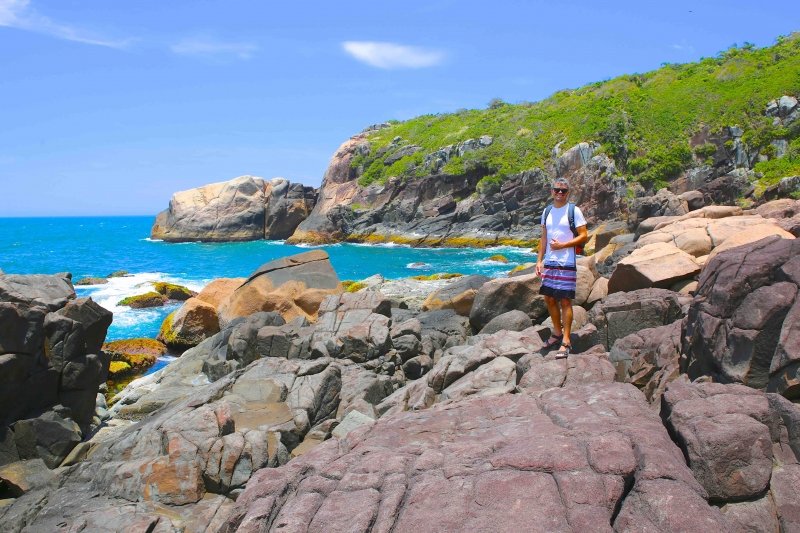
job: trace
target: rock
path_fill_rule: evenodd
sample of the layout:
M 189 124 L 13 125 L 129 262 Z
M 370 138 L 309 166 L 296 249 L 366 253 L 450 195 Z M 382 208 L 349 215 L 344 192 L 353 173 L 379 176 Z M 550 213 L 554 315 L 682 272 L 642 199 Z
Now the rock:
M 796 450 L 798 446 L 797 430 L 792 428 L 800 418 L 800 409 L 784 399 L 735 384 L 696 383 L 692 384 L 677 381 L 669 385 L 664 396 L 664 413 L 667 426 L 675 435 L 696 478 L 708 492 L 710 499 L 720 503 L 734 503 L 744 500 L 756 500 L 769 491 L 777 506 L 777 516 L 794 515 L 800 489 L 795 485 L 785 494 L 777 495 L 785 489 L 779 482 L 782 472 L 798 469 Z M 784 499 L 787 495 L 793 500 L 792 505 Z
M 166 317 L 161 326 L 157 339 L 173 349 L 183 350 L 196 345 L 220 331 L 220 327 L 216 309 L 210 304 L 198 298 L 190 298 L 177 310 Z
M 692 379 L 708 375 L 719 381 L 742 383 L 752 387 L 780 393 L 792 398 L 800 393 L 800 338 L 795 332 L 800 331 L 800 306 L 797 295 L 800 284 L 800 241 L 773 237 L 719 253 L 708 262 L 701 275 L 694 299 L 689 309 L 682 348 L 687 357 L 684 368 Z
M 604 277 L 599 277 L 592 286 L 591 290 L 587 299 L 586 300 L 586 305 L 590 307 L 596 302 L 605 298 L 608 294 L 608 289 L 609 279 Z
M 703 194 L 700 191 L 694 190 L 690 191 L 687 191 L 678 195 L 678 199 L 686 202 L 689 211 L 694 211 L 702 208 L 705 206 L 705 202 Z
M 371 425 L 375 422 L 373 419 L 357 411 L 351 411 L 333 431 L 332 435 L 338 439 L 344 439 L 352 431 L 358 428 Z
M 41 458 L 48 467 L 52 469 L 58 467 L 75 445 L 81 441 L 81 430 L 72 420 L 66 419 L 51 410 L 38 418 L 19 420 L 13 424 L 14 439 L 20 459 L 24 460 Z
M 312 188 L 290 183 L 285 179 L 277 178 L 268 182 L 259 177 L 241 176 L 230 181 L 210 184 L 194 189 L 175 193 L 170 201 L 169 208 L 157 215 L 150 237 L 171 242 L 196 241 L 242 241 L 262 239 L 279 239 L 289 236 L 310 211 L 314 203 L 314 192 Z
M 627 223 L 620 221 L 609 221 L 601 224 L 594 230 L 595 244 L 595 250 L 600 250 L 609 244 L 612 238 L 616 236 L 626 234 L 628 231 Z
M 75 286 L 82 286 L 97 285 L 108 284 L 108 278 L 96 277 L 86 277 L 81 279 L 74 283 Z
M 471 332 L 469 318 L 458 315 L 454 310 L 446 309 L 421 313 L 416 316 L 421 325 L 421 341 L 427 354 L 433 356 L 435 351 L 464 343 Z
M 183 286 L 175 284 L 163 282 L 155 282 L 153 285 L 157 293 L 161 294 L 170 300 L 185 301 L 192 297 L 197 295 L 197 293 Z
M 232 295 L 234 291 L 247 281 L 247 278 L 219 278 L 214 280 L 204 287 L 196 297 L 200 300 L 209 304 L 215 308 L 217 308 L 227 299 Z
M 167 298 L 158 292 L 152 291 L 148 293 L 127 297 L 119 301 L 117 305 L 128 306 L 135 309 L 157 307 L 163 306 L 167 302 Z
M 34 459 L 14 462 L 0 467 L 0 483 L 3 487 L 3 493 L 8 496 L 17 497 L 35 488 L 46 486 L 55 476 L 46 465 L 43 460 L 39 458 Z
M 463 276 L 447 286 L 433 292 L 426 298 L 422 305 L 422 311 L 428 311 L 442 309 L 453 309 L 459 314 L 463 316 L 469 316 L 476 293 L 486 282 L 490 281 L 490 277 L 479 275 Z
M 148 338 L 138 338 L 136 339 L 126 339 L 114 341 L 103 344 L 102 350 L 109 355 L 112 361 L 123 361 L 129 364 L 135 373 L 142 373 L 154 364 L 158 357 L 167 353 L 167 346 L 161 342 Z
M 344 360 L 339 366 L 341 373 L 341 382 L 340 401 L 336 415 L 337 420 L 341 420 L 352 410 L 362 402 L 371 406 L 377 405 L 394 390 L 392 378 L 370 371 L 357 364 L 346 364 Z
M 408 410 L 414 410 L 426 408 L 441 400 L 451 398 L 459 398 L 472 395 L 492 395 L 513 390 L 516 379 L 516 369 L 514 363 L 527 354 L 539 352 L 545 346 L 538 330 L 531 328 L 522 332 L 503 331 L 490 335 L 478 337 L 473 344 L 452 346 L 445 351 L 423 378 L 410 383 L 394 392 L 377 406 L 377 412 L 381 415 Z M 497 359 L 506 359 L 504 361 L 493 362 Z
M 534 273 L 533 275 L 519 276 L 511 278 L 500 278 L 494 279 L 482 285 L 475 296 L 469 319 L 474 330 L 479 331 L 495 317 L 512 310 L 520 310 L 526 313 L 534 322 L 548 313 L 543 298 L 539 293 L 541 281 Z
M 509 176 L 500 184 L 481 182 L 484 172 L 468 172 L 458 176 L 439 172 L 449 157 L 483 147 L 479 139 L 471 139 L 439 149 L 425 155 L 419 169 L 423 174 L 410 181 L 395 176 L 383 182 L 362 186 L 357 183 L 366 169 L 354 163 L 371 154 L 368 137 L 360 133 L 343 143 L 335 153 L 323 178 L 318 201 L 312 212 L 287 242 L 323 243 L 340 241 L 393 242 L 418 246 L 453 246 L 532 245 L 537 235 L 531 235 L 531 228 L 538 228 L 538 220 L 549 201 L 549 181 L 560 171 L 573 182 L 573 197 L 591 223 L 626 211 L 624 180 L 620 179 L 612 160 L 604 154 L 595 155 L 598 146 L 582 143 L 558 157 L 547 171 L 536 169 Z M 402 145 L 399 141 L 381 153 L 376 161 L 387 162 Z
M 502 314 L 492 319 L 480 332 L 482 334 L 492 334 L 503 330 L 516 331 L 521 331 L 534 325 L 528 315 L 522 311 L 517 310 L 513 310 Z
M 358 293 L 346 293 L 336 296 L 330 296 L 321 304 L 319 318 L 312 339 L 312 349 L 320 354 L 338 358 L 348 358 L 356 362 L 363 362 L 377 358 L 387 353 L 391 347 L 390 327 L 391 302 L 378 291 L 367 291 Z
M 634 199 L 631 208 L 631 215 L 628 222 L 634 227 L 638 226 L 640 222 L 653 217 L 661 217 L 680 216 L 689 212 L 688 203 L 667 189 L 660 189 L 654 196 L 644 197 Z
M 615 372 L 606 352 L 593 350 L 576 356 L 571 355 L 564 359 L 556 359 L 553 353 L 549 354 L 544 358 L 537 354 L 529 354 L 522 357 L 517 363 L 517 370 L 520 377 L 517 387 L 521 391 L 531 393 L 541 392 L 553 388 L 580 385 L 613 383 Z
M 589 313 L 589 320 L 597 328 L 598 340 L 609 350 L 617 340 L 621 338 L 644 329 L 670 324 L 684 315 L 683 307 L 689 304 L 691 299 L 668 290 L 652 288 L 650 289 L 641 289 L 625 293 L 617 293 L 611 294 L 596 304 Z
M 618 263 L 612 274 L 608 284 L 608 290 L 609 294 L 622 291 L 631 291 L 650 287 L 661 288 L 667 288 L 680 280 L 692 278 L 700 272 L 700 267 L 692 256 L 671 244 L 663 243 L 652 243 L 636 250 Z
M 80 323 L 86 345 L 86 351 L 90 353 L 96 353 L 100 351 L 105 339 L 106 333 L 112 322 L 113 314 L 95 302 L 90 298 L 80 298 L 69 302 L 62 308 L 56 311 L 57 314 Z
M 315 320 L 319 305 L 327 295 L 341 293 L 343 289 L 339 280 L 330 263 L 328 254 L 320 249 L 275 260 L 263 265 L 257 270 L 219 306 L 219 318 L 222 325 L 226 324 L 235 318 L 246 316 L 259 311 L 277 311 L 288 321 L 298 317 L 304 317 L 310 320 Z
M 661 399 L 668 383 L 678 378 L 680 371 L 681 331 L 682 320 L 677 320 L 670 324 L 653 328 L 647 328 L 619 339 L 615 341 L 609 353 L 609 358 L 615 366 L 618 379 L 631 383 L 642 391 L 653 408 L 658 412 L 661 407 Z
M 404 413 L 381 419 L 368 431 L 352 431 L 344 441 L 326 442 L 277 471 L 257 473 L 239 497 L 224 530 L 252 531 L 286 523 L 302 529 L 401 531 L 422 530 L 463 531 L 516 530 L 522 522 L 547 531 L 591 530 L 603 523 L 616 530 L 689 530 L 697 526 L 727 531 L 729 525 L 719 510 L 705 502 L 705 491 L 698 485 L 657 416 L 649 410 L 640 393 L 630 385 L 610 384 L 552 389 L 539 396 L 506 394 L 459 401 L 417 413 Z
M 34 490 L 15 501 L 2 516 L 3 523 L 16 530 L 24 526 L 38 530 L 53 530 L 59 522 L 68 528 L 97 519 L 99 514 L 119 517 L 119 524 L 154 524 L 152 516 L 162 515 L 164 528 L 200 530 L 215 529 L 215 516 L 227 516 L 219 496 L 237 497 L 254 471 L 287 463 L 291 449 L 298 445 L 309 430 L 332 418 L 338 406 L 341 381 L 339 368 L 329 360 L 293 361 L 269 357 L 257 360 L 241 371 L 232 373 L 210 384 L 201 385 L 194 374 L 194 385 L 145 420 L 128 426 L 99 442 L 87 459 L 59 472 L 58 485 L 47 491 Z M 213 337 L 169 366 L 155 379 L 180 378 L 197 359 L 214 357 L 213 353 L 200 353 L 212 343 Z M 147 401 L 145 393 L 136 402 Z M 98 505 L 87 506 L 91 499 Z
M 21 303 L 31 306 L 38 305 L 45 307 L 50 311 L 54 311 L 64 306 L 68 301 L 76 298 L 69 274 L 45 275 L 40 274 L 24 275 L 1 274 L 0 279 L 0 302 Z

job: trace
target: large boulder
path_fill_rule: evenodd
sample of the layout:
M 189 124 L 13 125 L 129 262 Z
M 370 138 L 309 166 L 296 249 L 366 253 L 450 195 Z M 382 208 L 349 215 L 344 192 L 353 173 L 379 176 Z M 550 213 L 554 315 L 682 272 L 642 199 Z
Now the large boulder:
M 512 310 L 519 310 L 524 312 L 535 322 L 547 315 L 547 310 L 543 297 L 539 293 L 541 279 L 535 274 L 494 279 L 482 285 L 475 296 L 469 316 L 470 324 L 478 332 L 494 318 Z
M 90 299 L 76 299 L 68 274 L 53 275 L 0 275 L 0 425 L 4 426 L 22 418 L 32 418 L 59 404 L 66 408 L 65 415 L 80 425 L 82 431 L 88 430 L 93 419 L 98 388 L 105 380 L 109 362 L 101 348 L 113 315 Z
M 386 354 L 392 346 L 390 333 L 391 319 L 391 302 L 378 291 L 365 291 L 358 293 L 346 293 L 328 297 L 320 308 L 320 314 L 313 334 L 312 345 L 315 355 L 349 359 L 356 362 L 365 362 Z
M 596 303 L 589 313 L 589 321 L 597 328 L 597 339 L 609 350 L 617 340 L 643 329 L 663 326 L 683 317 L 691 298 L 666 289 L 651 288 L 611 294 Z
M 210 184 L 197 188 L 175 193 L 170 201 L 169 208 L 158 215 L 151 231 L 151 237 L 171 242 L 196 241 L 242 241 L 264 239 L 278 239 L 288 237 L 314 206 L 314 189 L 297 184 L 292 184 L 280 177 L 267 182 L 260 177 L 242 176 L 229 181 Z
M 684 369 L 693 378 L 708 375 L 721 382 L 736 382 L 782 394 L 792 398 L 800 396 L 800 300 L 800 241 L 773 236 L 757 242 L 722 252 L 709 261 L 700 277 L 696 294 L 688 313 L 683 350 L 687 357 Z
M 630 291 L 651 287 L 668 289 L 679 281 L 692 278 L 700 272 L 700 266 L 691 255 L 668 243 L 652 243 L 636 250 L 617 264 L 608 283 L 608 294 L 623 291 Z
M 649 410 L 640 392 L 626 384 L 593 385 L 551 389 L 539 395 L 507 394 L 463 400 L 421 412 L 403 413 L 381 419 L 367 429 L 353 431 L 344 439 L 327 442 L 278 470 L 257 472 L 239 498 L 222 531 L 259 531 L 285 523 L 304 530 L 349 531 L 505 531 L 527 529 L 554 531 L 596 530 L 651 531 L 730 530 L 726 517 L 706 501 L 706 492 L 696 481 L 657 415 Z
M 442 309 L 453 309 L 459 314 L 463 316 L 469 316 L 475 296 L 480 287 L 492 278 L 480 275 L 471 275 L 462 277 L 448 285 L 431 293 L 425 300 L 422 305 L 422 311 L 428 311 Z
M 0 274 L 0 302 L 19 303 L 29 306 L 42 306 L 51 312 L 61 308 L 70 300 L 77 298 L 71 282 L 71 274 L 46 275 L 42 274 L 23 275 L 5 274 Z
M 660 410 L 662 397 L 668 383 L 678 378 L 680 374 L 680 359 L 682 320 L 678 320 L 667 325 L 643 329 L 615 341 L 609 352 L 609 358 L 616 368 L 618 379 L 633 384 L 643 391 L 647 399 L 656 410 Z
M 278 259 L 265 264 L 258 269 L 219 306 L 219 318 L 222 326 L 236 318 L 246 316 L 259 311 L 277 311 L 288 321 L 300 317 L 315 321 L 320 304 L 326 296 L 343 292 L 340 281 L 330 263 L 328 254 L 322 250 L 314 250 L 303 253 Z
M 800 510 L 796 504 L 800 499 L 800 487 L 797 483 L 800 466 L 797 461 L 800 454 L 800 408 L 777 395 L 764 393 L 738 384 L 690 383 L 677 381 L 669 385 L 664 396 L 664 416 L 667 426 L 683 450 L 694 476 L 735 525 L 746 531 L 758 523 L 759 531 L 793 531 L 800 525 Z

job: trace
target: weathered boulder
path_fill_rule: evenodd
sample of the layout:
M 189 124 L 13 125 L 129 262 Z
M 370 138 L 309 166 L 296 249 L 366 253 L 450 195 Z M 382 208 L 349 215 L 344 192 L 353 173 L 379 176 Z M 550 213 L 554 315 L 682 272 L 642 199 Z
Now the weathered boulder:
M 611 294 L 596 303 L 589 313 L 589 320 L 597 329 L 597 340 L 609 350 L 617 340 L 640 330 L 669 324 L 685 315 L 684 307 L 688 305 L 692 298 L 665 289 L 652 288 Z
M 83 430 L 87 430 L 95 413 L 95 401 L 99 385 L 104 382 L 108 367 L 108 359 L 100 350 L 113 315 L 90 299 L 76 299 L 68 274 L 54 276 L 40 275 L 21 276 L 0 274 L 0 428 L 18 419 L 36 417 L 58 403 L 67 408 L 64 414 L 79 424 Z M 13 453 L 5 459 L 13 460 Z
M 615 366 L 618 379 L 633 384 L 642 391 L 653 408 L 658 411 L 661 407 L 661 398 L 668 383 L 678 378 L 680 371 L 680 359 L 682 320 L 677 320 L 670 324 L 653 328 L 647 328 L 631 334 L 615 341 L 609 353 L 609 358 Z
M 562 359 L 556 359 L 554 354 L 550 354 L 543 358 L 540 354 L 526 354 L 517 361 L 517 372 L 519 377 L 517 387 L 521 392 L 535 393 L 544 391 L 552 388 L 580 385 L 613 383 L 615 372 L 608 358 L 608 354 L 598 348 L 580 353 L 580 357 L 570 357 Z
M 378 291 L 366 291 L 358 293 L 345 293 L 327 298 L 320 307 L 319 316 L 312 338 L 312 349 L 317 355 L 338 358 L 347 358 L 356 362 L 365 362 L 386 354 L 392 346 L 390 333 L 391 317 L 391 302 Z
M 229 181 L 210 184 L 205 186 L 175 193 L 170 201 L 169 208 L 157 215 L 150 237 L 171 242 L 196 241 L 242 241 L 264 239 L 279 239 L 288 237 L 313 208 L 315 195 L 313 188 L 291 183 L 280 177 L 267 182 L 260 177 L 242 176 Z
M 0 512 L 0 521 L 13 532 L 26 527 L 42 531 L 85 524 L 88 516 L 120 517 L 114 528 L 152 523 L 154 515 L 161 514 L 161 527 L 167 530 L 186 528 L 205 530 L 213 524 L 216 513 L 222 511 L 217 495 L 235 498 L 249 478 L 258 469 L 277 466 L 289 461 L 289 453 L 311 428 L 334 416 L 338 408 L 341 383 L 340 368 L 328 360 L 296 361 L 267 357 L 255 361 L 245 368 L 204 386 L 195 374 L 194 385 L 183 397 L 164 404 L 164 408 L 141 422 L 123 428 L 115 434 L 97 443 L 87 459 L 59 472 L 58 486 L 48 490 L 33 489 Z M 209 500 L 216 502 L 209 514 Z M 96 501 L 97 505 L 87 505 L 88 500 Z M 130 501 L 140 502 L 132 507 Z
M 455 310 L 446 309 L 421 313 L 416 317 L 421 326 L 420 336 L 423 352 L 428 356 L 433 357 L 442 350 L 452 346 L 463 344 L 471 333 L 469 319 L 457 314 Z
M 738 384 L 690 383 L 677 381 L 669 385 L 664 396 L 664 416 L 667 426 L 683 450 L 690 468 L 709 496 L 733 522 L 744 530 L 756 525 L 763 530 L 793 531 L 800 523 L 800 512 L 796 504 L 800 499 L 800 487 L 796 484 L 800 451 L 800 408 L 777 395 L 763 393 Z M 751 521 L 757 517 L 762 519 L 758 522 Z
M 706 375 L 723 382 L 736 382 L 782 394 L 792 398 L 800 395 L 800 301 L 797 295 L 800 285 L 800 241 L 773 236 L 754 243 L 725 251 L 711 259 L 701 274 L 695 297 L 689 309 L 682 351 L 688 356 L 684 368 L 692 379 Z
M 635 250 L 617 264 L 608 283 L 608 294 L 624 291 L 630 291 L 652 287 L 659 288 L 668 288 L 678 281 L 692 278 L 700 272 L 700 266 L 692 256 L 671 244 L 665 243 L 651 243 Z
M 184 286 L 172 283 L 164 282 L 154 282 L 153 286 L 156 292 L 165 296 L 168 300 L 185 301 L 198 294 Z
M 439 401 L 475 395 L 492 395 L 513 390 L 518 378 L 515 363 L 527 354 L 540 352 L 544 345 L 539 331 L 535 327 L 521 332 L 503 331 L 490 335 L 477 337 L 473 344 L 453 346 L 447 349 L 424 377 L 410 383 L 396 391 L 379 404 L 376 409 L 379 415 L 408 410 L 415 410 L 429 407 Z
M 534 325 L 533 322 L 527 314 L 522 311 L 516 310 L 512 310 L 495 317 L 481 329 L 480 334 L 492 334 L 503 330 L 512 331 L 522 331 Z
M 0 467 L 0 497 L 18 497 L 27 492 L 35 488 L 46 486 L 55 476 L 41 458 L 14 462 Z
M 50 311 L 54 311 L 66 305 L 68 301 L 76 298 L 75 292 L 72 285 L 70 274 L 62 274 L 50 275 L 38 274 L 26 275 L 0 274 L 0 302 L 19 303 L 31 306 L 43 306 Z
M 673 216 L 680 216 L 689 212 L 688 203 L 667 189 L 660 189 L 655 195 L 651 196 L 635 198 L 632 203 L 629 216 L 629 223 L 632 228 L 636 228 L 640 222 L 652 217 Z
M 164 306 L 168 299 L 164 295 L 154 291 L 148 291 L 150 292 L 126 297 L 119 301 L 116 305 L 124 306 L 128 306 L 134 309 L 140 309 Z
M 785 198 L 768 202 L 756 208 L 756 212 L 763 217 L 767 219 L 774 219 L 781 228 L 791 233 L 796 237 L 800 237 L 800 200 L 795 200 Z M 794 179 L 800 186 L 800 175 Z
M 492 278 L 480 275 L 463 276 L 444 288 L 435 291 L 428 296 L 422 305 L 422 310 L 426 311 L 442 309 L 453 309 L 459 314 L 463 316 L 469 316 L 475 296 L 480 287 Z
M 535 274 L 528 275 L 494 279 L 482 285 L 476 294 L 469 317 L 470 323 L 475 330 L 479 331 L 494 318 L 509 311 L 518 310 L 525 312 L 534 322 L 547 315 L 547 309 L 543 297 L 539 293 L 541 279 Z
M 729 530 L 729 524 L 719 510 L 707 503 L 705 491 L 695 480 L 656 414 L 649 410 L 640 392 L 630 385 L 610 384 L 551 389 L 538 396 L 505 394 L 459 401 L 421 412 L 384 417 L 367 430 L 355 430 L 342 440 L 327 442 L 278 470 L 257 472 L 239 498 L 223 531 L 257 531 L 285 524 L 304 529 L 334 531 L 368 530 L 385 531 L 498 531 L 519 529 L 520 525 L 545 531 L 604 530 L 630 531 Z
M 177 310 L 166 317 L 161 326 L 157 339 L 173 349 L 183 350 L 196 345 L 220 331 L 219 321 L 215 307 L 198 298 L 190 298 Z
M 18 420 L 12 426 L 16 448 L 21 460 L 27 460 L 39 458 L 51 469 L 58 467 L 71 450 L 81 441 L 81 431 L 78 425 L 73 421 L 64 417 L 53 411 L 49 411 L 38 418 Z
M 330 263 L 328 254 L 321 249 L 307 252 L 275 260 L 263 265 L 258 269 L 219 306 L 219 318 L 222 325 L 226 324 L 235 318 L 246 316 L 259 311 L 277 311 L 288 321 L 298 317 L 314 320 L 322 300 L 329 295 L 342 293 L 343 289 L 340 282 Z

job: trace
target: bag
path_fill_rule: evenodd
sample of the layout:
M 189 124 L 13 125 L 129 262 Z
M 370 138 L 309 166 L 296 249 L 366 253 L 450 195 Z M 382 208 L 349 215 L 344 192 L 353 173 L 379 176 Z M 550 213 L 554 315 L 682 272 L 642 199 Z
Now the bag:
M 575 208 L 575 204 L 571 203 L 567 203 L 568 209 L 568 221 L 570 229 L 575 237 L 579 236 L 575 224 L 574 216 Z M 576 255 L 582 255 L 584 251 L 584 244 L 579 245 L 575 246 Z M 553 206 L 554 205 L 550 204 L 546 208 L 544 212 L 543 218 L 545 222 Z

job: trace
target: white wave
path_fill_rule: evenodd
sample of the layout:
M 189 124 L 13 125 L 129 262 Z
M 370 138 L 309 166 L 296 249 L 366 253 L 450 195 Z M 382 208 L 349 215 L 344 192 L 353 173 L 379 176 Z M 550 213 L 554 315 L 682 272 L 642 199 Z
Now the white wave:
M 272 245 L 283 245 L 285 244 L 285 240 L 264 240 L 265 244 Z
M 155 239 L 148 237 L 146 238 L 140 239 L 140 241 L 153 242 L 164 242 L 164 240 L 162 239 Z
M 409 244 L 389 242 L 383 243 L 349 243 L 349 245 L 359 247 L 367 247 L 390 248 L 395 248 L 399 247 L 404 248 L 412 248 Z
M 501 261 L 486 259 L 481 260 L 477 260 L 474 264 L 482 266 L 491 266 L 495 267 L 500 266 L 506 266 L 509 268 L 513 268 L 514 264 L 510 262 L 506 263 Z
M 192 280 L 184 279 L 157 272 L 143 272 L 120 277 L 109 278 L 107 284 L 84 286 L 75 289 L 82 296 L 89 296 L 101 306 L 114 313 L 114 322 L 118 325 L 133 325 L 146 319 L 148 310 L 136 310 L 135 315 L 131 315 L 131 308 L 127 306 L 121 306 L 117 303 L 127 297 L 146 293 L 153 290 L 153 282 L 165 282 L 182 285 L 196 292 L 201 290 L 205 285 L 204 280 Z M 150 320 L 154 319 L 157 312 L 151 310 Z
M 411 263 L 407 263 L 406 268 L 413 269 L 427 270 L 432 268 L 432 265 L 428 263 L 420 262 L 415 262 Z
M 169 363 L 177 359 L 178 359 L 178 357 L 164 354 L 158 357 L 158 361 L 163 361 Z

